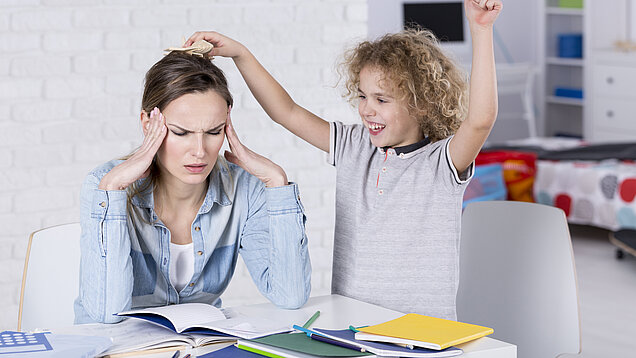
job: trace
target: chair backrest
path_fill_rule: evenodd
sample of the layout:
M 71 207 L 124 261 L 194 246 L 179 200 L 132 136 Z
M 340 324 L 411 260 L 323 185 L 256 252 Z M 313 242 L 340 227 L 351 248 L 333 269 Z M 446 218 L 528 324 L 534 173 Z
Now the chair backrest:
M 498 116 L 498 121 L 514 119 L 512 120 L 522 119 L 526 121 L 528 133 L 528 137 L 532 138 L 537 137 L 537 129 L 536 116 L 534 106 L 534 81 L 538 71 L 535 65 L 527 63 L 517 63 L 513 64 L 497 64 L 497 86 L 499 97 L 518 96 L 521 101 L 521 111 L 508 112 L 504 109 L 500 109 Z
M 71 223 L 42 229 L 31 234 L 28 245 L 22 282 L 18 319 L 18 330 L 28 331 L 37 328 L 51 328 L 72 325 L 74 320 L 73 303 L 78 294 L 79 289 L 80 235 L 81 231 L 79 223 Z
M 463 212 L 460 257 L 460 280 L 457 301 L 458 320 L 494 328 L 493 337 L 517 345 L 518 358 L 553 358 L 563 353 L 580 353 L 581 342 L 578 289 L 573 253 L 566 217 L 561 209 L 532 203 L 505 201 L 487 201 L 468 204 Z

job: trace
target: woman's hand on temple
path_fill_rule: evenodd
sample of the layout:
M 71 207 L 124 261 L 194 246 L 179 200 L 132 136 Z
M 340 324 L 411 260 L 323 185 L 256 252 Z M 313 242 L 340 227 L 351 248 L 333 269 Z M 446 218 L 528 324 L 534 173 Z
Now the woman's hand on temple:
M 164 118 L 159 109 L 155 107 L 151 112 L 149 116 L 144 112 L 144 120 L 142 120 L 144 139 L 142 145 L 126 160 L 115 167 L 104 176 L 100 182 L 99 189 L 106 190 L 123 190 L 138 179 L 148 176 L 150 166 L 167 133 L 167 129 Z
M 212 31 L 199 31 L 190 36 L 183 46 L 184 47 L 190 46 L 195 42 L 199 40 L 204 40 L 214 45 L 214 47 L 208 56 L 218 56 L 234 58 L 239 56 L 248 49 L 240 43 L 219 33 Z
M 230 115 L 228 110 L 225 132 L 231 151 L 225 151 L 224 155 L 227 160 L 242 167 L 246 171 L 260 179 L 267 187 L 276 187 L 283 186 L 288 184 L 286 174 L 282 168 L 270 160 L 254 152 L 242 144 L 238 138 L 231 121 Z

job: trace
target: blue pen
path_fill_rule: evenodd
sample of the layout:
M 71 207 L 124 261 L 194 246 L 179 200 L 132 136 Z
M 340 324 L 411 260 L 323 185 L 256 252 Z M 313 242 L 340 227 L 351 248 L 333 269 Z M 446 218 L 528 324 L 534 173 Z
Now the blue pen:
M 301 331 L 307 334 L 308 337 L 311 337 L 312 334 L 317 334 L 317 332 L 312 331 L 306 328 L 298 326 L 299 325 L 293 325 L 292 327 L 296 330 Z
M 313 334 L 309 337 L 312 339 L 331 344 L 336 345 L 341 347 L 358 351 L 364 353 L 366 352 L 366 349 L 346 342 L 344 342 L 327 337 L 321 335 L 315 334 Z

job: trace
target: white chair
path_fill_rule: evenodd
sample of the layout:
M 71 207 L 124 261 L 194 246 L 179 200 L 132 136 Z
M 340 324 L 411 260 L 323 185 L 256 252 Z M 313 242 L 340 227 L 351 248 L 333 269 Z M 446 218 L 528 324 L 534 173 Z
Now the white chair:
M 525 120 L 527 125 L 527 134 L 529 138 L 533 138 L 537 137 L 537 130 L 536 117 L 534 107 L 534 81 L 538 72 L 537 67 L 529 63 L 517 63 L 513 64 L 497 64 L 497 86 L 499 97 L 520 96 L 521 106 L 520 112 L 514 111 L 507 112 L 500 110 L 498 117 L 498 121 L 521 119 Z
M 578 286 L 569 230 L 564 212 L 557 208 L 532 203 L 505 201 L 489 201 L 469 203 L 463 212 L 460 257 L 460 280 L 457 298 L 458 320 L 494 328 L 493 338 L 516 344 L 519 358 L 553 358 L 564 353 L 580 353 L 581 343 L 578 291 Z
M 73 305 L 79 291 L 80 235 L 81 231 L 79 222 L 46 228 L 32 233 L 29 239 L 22 282 L 18 319 L 18 330 L 28 331 L 37 328 L 50 328 L 73 325 L 74 315 Z

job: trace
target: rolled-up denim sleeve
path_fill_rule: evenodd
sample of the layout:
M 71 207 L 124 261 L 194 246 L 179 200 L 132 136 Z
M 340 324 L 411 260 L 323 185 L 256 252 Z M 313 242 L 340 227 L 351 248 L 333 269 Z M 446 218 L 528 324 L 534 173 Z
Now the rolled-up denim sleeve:
M 126 211 L 127 199 L 126 191 L 107 191 L 98 189 L 100 179 L 94 174 L 89 174 L 83 183 L 80 195 L 80 213 L 81 235 L 80 247 L 81 251 L 79 296 L 75 304 L 75 324 L 92 322 L 113 323 L 121 321 L 120 317 L 113 315 L 118 312 L 130 309 L 132 300 L 133 278 L 133 272 L 130 254 L 131 246 L 127 225 L 127 215 Z
M 266 188 L 259 180 L 258 185 L 253 185 L 250 192 L 248 215 L 241 238 L 240 252 L 253 279 L 261 293 L 277 306 L 289 309 L 299 308 L 307 301 L 311 288 L 311 268 L 305 231 L 305 224 L 306 220 L 297 185 L 292 183 L 285 186 L 273 188 Z

